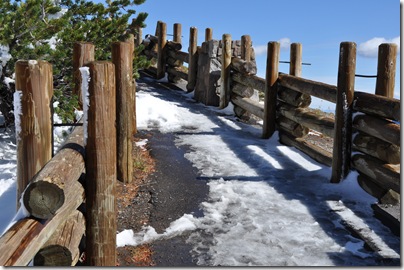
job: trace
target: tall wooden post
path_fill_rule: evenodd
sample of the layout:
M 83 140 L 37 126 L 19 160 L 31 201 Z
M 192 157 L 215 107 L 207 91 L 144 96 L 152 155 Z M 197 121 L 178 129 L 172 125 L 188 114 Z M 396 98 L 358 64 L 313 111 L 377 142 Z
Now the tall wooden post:
M 45 61 L 28 60 L 30 61 L 17 61 L 15 67 L 15 75 L 16 73 L 15 85 L 16 91 L 22 91 L 17 93 L 20 97 L 21 114 L 15 111 L 16 117 L 17 157 L 17 207 L 19 207 L 19 200 L 23 191 L 33 177 L 52 157 L 52 116 L 50 107 L 53 93 L 53 84 L 52 65 Z
M 290 59 L 289 74 L 294 76 L 301 77 L 302 69 L 302 45 L 299 43 L 293 43 L 291 44 Z
M 264 110 L 264 116 L 263 131 L 262 138 L 267 139 L 272 136 L 276 129 L 276 117 L 277 95 L 277 87 L 278 71 L 280 48 L 280 42 L 269 42 L 267 49 L 267 59 L 266 76 L 265 87 Z
M 174 34 L 173 32 L 174 38 L 173 36 L 173 41 L 181 44 L 182 42 L 182 25 L 179 23 L 175 23 L 173 26 L 173 30 Z
M 82 109 L 83 104 L 81 90 L 81 74 L 79 68 L 94 60 L 95 51 L 95 47 L 92 43 L 86 42 L 78 42 L 73 44 L 73 70 L 74 82 L 75 84 L 73 90 L 73 94 L 77 96 L 79 101 L 79 109 Z
M 252 44 L 251 37 L 248 35 L 243 35 L 241 38 L 241 59 L 245 60 L 246 61 L 251 61 L 251 52 Z
M 212 40 L 213 36 L 213 32 L 212 28 L 206 28 L 205 31 L 205 42 Z
M 119 180 L 125 183 L 129 183 L 132 182 L 133 164 L 132 152 L 133 142 L 133 136 L 135 133 L 136 122 L 135 107 L 135 97 L 133 79 L 133 67 L 132 63 L 133 55 L 133 51 L 130 43 L 124 42 L 116 42 L 112 44 L 112 61 L 115 65 L 116 87 L 116 101 L 117 133 L 117 176 Z
M 165 64 L 166 66 L 165 51 L 165 46 L 167 42 L 166 31 L 166 23 L 162 22 L 159 23 L 158 31 L 158 35 L 157 58 L 157 70 L 156 79 L 160 79 L 164 78 L 166 70 Z
M 196 27 L 192 27 L 190 28 L 189 47 L 189 51 L 188 72 L 188 82 L 186 86 L 188 92 L 192 92 L 194 89 L 196 84 L 197 72 L 198 57 L 197 52 L 197 29 Z
M 375 90 L 376 95 L 379 95 L 387 97 L 392 98 L 394 97 L 395 77 L 396 68 L 397 44 L 390 44 L 384 43 L 379 46 L 378 57 L 377 77 L 376 84 L 376 92 Z
M 116 117 L 115 68 L 113 64 L 109 62 L 98 61 L 87 64 L 90 71 L 89 94 L 88 121 L 88 136 L 85 148 L 86 160 L 86 261 L 89 266 L 116 266 L 116 202 L 115 198 L 116 170 L 116 132 L 115 123 Z
M 230 101 L 231 90 L 230 85 L 230 72 L 232 53 L 231 48 L 232 44 L 231 35 L 229 34 L 223 34 L 222 39 L 222 55 L 221 80 L 220 103 L 219 108 L 224 109 L 222 108 L 228 107 L 227 106 Z
M 335 118 L 334 137 L 333 154 L 331 183 L 338 183 L 348 175 L 350 169 L 352 134 L 352 115 L 355 79 L 356 61 L 356 44 L 352 42 L 344 42 L 340 44 L 340 51 L 337 86 L 337 97 Z
M 135 30 L 134 39 L 134 43 L 135 47 L 138 47 L 142 42 L 142 28 L 140 27 L 136 27 Z

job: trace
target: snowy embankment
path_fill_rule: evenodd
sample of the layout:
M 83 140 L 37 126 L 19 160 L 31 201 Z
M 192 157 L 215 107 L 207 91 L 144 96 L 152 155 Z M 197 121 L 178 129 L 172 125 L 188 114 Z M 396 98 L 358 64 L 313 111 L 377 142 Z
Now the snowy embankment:
M 270 266 L 293 265 L 303 266 L 328 265 L 378 265 L 377 254 L 364 248 L 364 242 L 352 236 L 342 224 L 347 221 L 367 230 L 370 236 L 374 235 L 375 243 L 380 249 L 379 254 L 393 258 L 399 258 L 399 238 L 395 237 L 374 217 L 370 205 L 376 201 L 358 186 L 356 180 L 357 174 L 352 172 L 342 184 L 330 184 L 330 169 L 317 163 L 295 149 L 279 144 L 276 133 L 270 140 L 260 139 L 261 130 L 237 121 L 230 109 L 220 110 L 195 103 L 188 93 L 152 88 L 140 82 L 137 89 L 137 101 L 136 105 L 138 129 L 154 129 L 175 134 L 175 142 L 178 147 L 186 145 L 190 150 L 185 156 L 199 171 L 201 181 L 205 180 L 210 189 L 208 200 L 201 204 L 202 216 L 186 213 L 162 233 L 157 233 L 155 229 L 146 225 L 142 231 L 136 232 L 125 230 L 117 234 L 117 246 L 138 245 L 183 234 L 189 237 L 187 242 L 193 246 L 192 254 L 199 265 L 219 265 L 226 266 L 259 265 Z M 16 146 L 13 131 L 1 132 L 0 193 L 1 218 L 0 231 L 4 229 L 15 213 Z

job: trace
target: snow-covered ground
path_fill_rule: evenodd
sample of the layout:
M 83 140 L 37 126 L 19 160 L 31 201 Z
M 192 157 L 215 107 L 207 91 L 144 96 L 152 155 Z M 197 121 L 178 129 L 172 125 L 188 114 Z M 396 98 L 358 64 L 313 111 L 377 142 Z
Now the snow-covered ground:
M 210 190 L 207 200 L 200 205 L 202 214 L 186 213 L 167 228 L 164 233 L 158 233 L 151 227 L 146 225 L 142 231 L 136 232 L 125 230 L 117 234 L 117 245 L 137 245 L 183 234 L 188 236 L 187 242 L 193 246 L 192 254 L 199 265 L 204 266 L 220 265 L 225 266 L 279 266 L 380 265 L 377 253 L 365 249 L 363 241 L 352 236 L 343 225 L 347 220 L 368 233 L 380 249 L 379 254 L 393 258 L 400 258 L 400 239 L 394 235 L 374 217 L 370 205 L 377 201 L 359 187 L 356 181 L 357 174 L 353 171 L 342 184 L 330 184 L 331 169 L 314 161 L 296 149 L 279 144 L 277 133 L 269 140 L 260 139 L 261 129 L 238 122 L 229 108 L 222 110 L 196 103 L 190 94 L 180 91 L 171 91 L 163 88 L 155 89 L 144 83 L 138 83 L 136 107 L 138 129 L 154 129 L 175 134 L 175 142 L 178 147 L 186 145 L 190 149 L 185 157 L 198 169 L 201 179 L 206 180 Z M 0 234 L 15 214 L 16 147 L 13 130 L 0 132 Z

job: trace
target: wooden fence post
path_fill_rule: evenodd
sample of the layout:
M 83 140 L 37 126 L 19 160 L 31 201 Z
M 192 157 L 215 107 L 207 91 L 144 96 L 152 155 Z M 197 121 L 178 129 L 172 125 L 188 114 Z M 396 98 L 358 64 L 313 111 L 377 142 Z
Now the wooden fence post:
M 99 61 L 88 63 L 90 73 L 89 92 L 88 123 L 88 135 L 85 149 L 86 159 L 86 263 L 90 266 L 116 266 L 116 210 L 115 188 L 116 182 L 116 133 L 115 122 L 116 118 L 115 67 L 111 62 Z
M 222 39 L 222 54 L 221 79 L 220 102 L 219 108 L 222 109 L 226 107 L 230 101 L 231 88 L 230 87 L 230 76 L 231 64 L 232 52 L 231 48 L 232 44 L 231 35 L 229 34 L 223 34 Z
M 166 70 L 165 64 L 166 66 L 165 51 L 165 46 L 167 42 L 166 31 L 166 23 L 162 22 L 160 22 L 158 28 L 158 33 L 157 58 L 157 70 L 156 79 L 160 79 L 164 78 Z
M 264 110 L 264 114 L 263 133 L 262 138 L 267 139 L 272 136 L 276 129 L 276 117 L 277 95 L 277 87 L 278 71 L 280 48 L 280 42 L 269 42 L 267 49 L 267 57 L 266 78 L 265 87 Z
M 173 41 L 181 44 L 182 42 L 182 25 L 179 23 L 175 23 L 173 26 L 173 32 L 174 30 L 173 37 Z
M 338 183 L 348 175 L 350 168 L 352 141 L 352 115 L 355 79 L 356 61 L 356 44 L 352 42 L 342 42 L 340 45 L 340 51 L 337 86 L 337 97 L 335 118 L 334 139 L 333 151 L 332 170 L 331 183 Z
M 197 52 L 197 29 L 196 27 L 192 27 L 190 28 L 189 47 L 189 51 L 188 72 L 188 82 L 186 86 L 188 92 L 192 92 L 194 89 L 196 84 L 197 72 L 198 57 Z
M 142 29 L 141 27 L 137 27 L 135 28 L 134 43 L 135 47 L 138 47 L 142 42 Z
M 392 98 L 394 97 L 395 77 L 396 68 L 397 44 L 390 44 L 384 43 L 379 46 L 378 57 L 377 77 L 376 82 L 376 92 L 375 90 L 376 95 L 379 95 L 387 97 Z
M 212 28 L 206 28 L 205 31 L 205 42 L 212 40 L 213 36 L 213 32 Z
M 293 43 L 291 44 L 290 59 L 289 74 L 294 76 L 301 77 L 302 69 L 302 45 L 299 43 Z
M 130 43 L 122 42 L 116 42 L 112 44 L 112 61 L 115 65 L 116 87 L 116 97 L 117 137 L 117 176 L 119 180 L 125 183 L 129 183 L 132 182 L 133 176 L 133 160 L 132 156 L 133 138 L 136 125 L 134 88 L 133 79 L 133 67 L 132 63 L 133 55 L 133 51 Z
M 52 65 L 45 61 L 38 61 L 34 60 L 24 61 L 16 61 L 15 70 L 16 77 L 15 82 L 16 93 L 14 98 L 15 100 L 19 94 L 21 110 L 19 113 L 15 109 L 16 119 L 17 157 L 17 208 L 20 206 L 19 201 L 22 193 L 31 179 L 52 157 L 52 151 L 53 147 L 52 142 L 52 116 L 50 107 L 53 93 L 53 84 Z
M 75 84 L 73 90 L 73 94 L 77 96 L 79 103 L 79 109 L 82 109 L 83 102 L 81 92 L 81 74 L 79 68 L 94 60 L 95 51 L 95 47 L 92 43 L 86 42 L 76 42 L 73 46 L 73 70 L 74 82 Z
M 241 38 L 241 59 L 245 60 L 246 61 L 251 61 L 251 52 L 252 44 L 251 37 L 248 35 L 243 35 Z

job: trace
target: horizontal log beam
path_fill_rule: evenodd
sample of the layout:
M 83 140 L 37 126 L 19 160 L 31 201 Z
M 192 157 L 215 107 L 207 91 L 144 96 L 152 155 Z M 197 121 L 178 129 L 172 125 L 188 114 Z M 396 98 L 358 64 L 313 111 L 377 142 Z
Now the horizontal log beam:
M 168 52 L 168 56 L 177 60 L 188 63 L 189 61 L 189 54 L 185 52 L 180 51 L 176 51 L 170 50 Z
M 264 93 L 265 91 L 265 79 L 259 77 L 254 75 L 248 76 L 242 74 L 238 72 L 235 72 L 231 74 L 231 79 L 246 86 L 250 87 Z
M 264 115 L 264 106 L 258 102 L 250 99 L 248 98 L 242 97 L 237 95 L 233 95 L 231 101 L 238 106 L 255 115 L 263 119 Z
M 384 162 L 370 156 L 361 154 L 357 154 L 352 157 L 352 164 L 360 173 L 364 174 L 370 178 L 376 183 L 386 189 L 386 190 L 391 189 L 400 194 L 400 169 L 399 165 L 395 165 L 385 164 Z
M 374 181 L 373 179 L 366 176 L 367 175 L 359 174 L 357 179 L 358 183 L 362 189 L 372 196 L 380 200 L 386 193 L 389 190 L 387 190 L 375 182 Z
M 304 137 L 309 133 L 310 129 L 298 123 L 283 116 L 279 116 L 277 119 L 277 124 L 278 128 L 284 130 L 282 131 L 286 131 L 295 137 L 299 138 Z
M 285 132 L 279 132 L 279 138 L 280 142 L 286 145 L 291 146 L 292 146 L 303 152 L 312 158 L 320 163 L 321 163 L 330 167 L 332 163 L 332 153 L 328 152 L 317 146 L 308 142 L 301 138 L 296 138 L 289 134 Z
M 60 224 L 64 222 L 69 214 L 75 210 L 83 203 L 85 194 L 83 186 L 78 181 L 74 181 L 72 187 L 66 191 L 66 200 L 62 207 L 58 209 L 58 210 L 54 216 L 44 222 L 34 218 L 25 218 L 18 221 L 0 237 L 0 265 L 5 266 L 26 266 L 40 249 L 45 244 L 60 225 Z
M 400 116 L 400 100 L 388 98 L 381 96 L 358 91 L 354 93 L 354 109 L 360 112 L 384 118 L 392 119 L 393 120 L 400 121 L 401 117 Z
M 400 164 L 400 147 L 396 145 L 389 143 L 374 137 L 359 132 L 353 139 L 353 145 L 354 149 L 370 155 L 383 161 L 392 164 Z
M 387 142 L 400 146 L 400 125 L 394 123 L 386 119 L 382 119 L 375 117 L 367 115 L 357 115 L 353 121 L 353 127 L 362 132 L 380 139 Z
M 158 55 L 156 51 L 148 50 L 144 50 L 143 52 L 149 59 L 153 58 L 157 59 Z
M 182 48 L 182 44 L 177 42 L 171 41 L 167 41 L 166 45 L 168 48 L 169 49 L 175 50 L 176 51 L 180 51 Z
M 309 107 L 311 103 L 311 96 L 303 93 L 292 90 L 282 86 L 278 86 L 278 98 L 287 103 L 293 106 L 303 108 Z
M 333 103 L 337 103 L 336 102 L 337 87 L 327 84 L 297 77 L 291 75 L 280 73 L 278 81 L 279 81 L 279 85 L 283 86 L 302 93 L 308 95 L 317 97 L 321 99 L 326 100 Z
M 34 256 L 33 261 L 34 266 L 74 266 L 78 262 L 80 255 L 79 245 L 85 232 L 85 220 L 83 214 L 77 210 L 74 210 L 67 218 L 56 230 L 51 237 Z
M 25 190 L 23 196 L 23 201 L 26 208 L 31 215 L 37 218 L 43 219 L 47 219 L 53 216 L 56 212 L 67 200 L 66 195 L 67 190 L 72 188 L 74 181 L 76 183 L 85 170 L 84 156 L 83 137 L 83 127 L 76 127 L 72 134 L 71 134 L 62 148 L 34 177 Z
M 257 67 L 255 63 L 256 62 L 247 61 L 236 57 L 232 57 L 231 62 L 231 67 L 237 71 L 245 75 L 255 75 L 257 72 Z
M 333 138 L 334 136 L 334 119 L 330 118 L 325 114 L 317 114 L 312 112 L 305 108 L 297 108 L 285 103 L 280 102 L 278 106 L 278 110 L 281 115 L 311 129 L 313 129 L 326 135 Z
M 233 93 L 234 93 L 242 97 L 250 98 L 254 93 L 254 89 L 251 87 L 246 86 L 240 83 L 233 81 L 231 85 L 232 94 Z
M 168 73 L 180 78 L 184 80 L 188 80 L 188 75 L 187 73 L 182 71 L 182 70 L 179 69 L 181 68 L 173 67 L 168 67 L 167 70 Z

